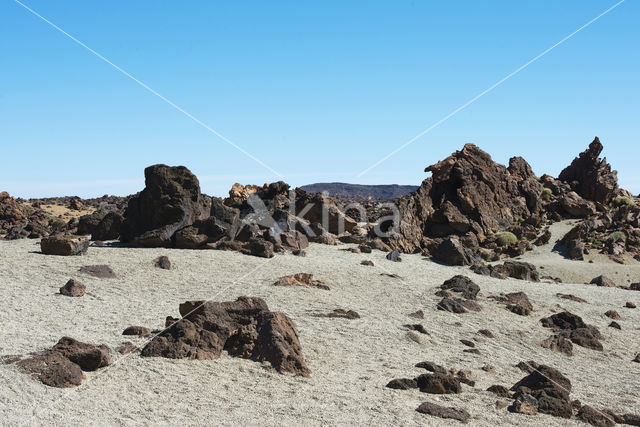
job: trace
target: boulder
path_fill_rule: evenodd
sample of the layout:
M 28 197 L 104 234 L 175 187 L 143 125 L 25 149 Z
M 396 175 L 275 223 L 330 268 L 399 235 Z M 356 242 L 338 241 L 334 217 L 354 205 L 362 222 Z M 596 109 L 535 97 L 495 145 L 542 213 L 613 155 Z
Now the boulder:
M 73 297 L 80 297 L 84 295 L 86 290 L 86 286 L 80 282 L 73 279 L 70 279 L 64 286 L 60 288 L 59 292 L 63 295 Z
M 614 426 L 616 423 L 615 419 L 610 415 L 602 411 L 594 409 L 593 407 L 586 405 L 582 405 L 576 415 L 576 418 L 582 422 L 590 424 L 594 426 Z
M 401 390 L 405 390 L 417 388 L 417 384 L 414 379 L 404 378 L 400 378 L 398 379 L 394 379 L 389 382 L 385 387 Z
M 120 235 L 122 224 L 124 220 L 123 216 L 118 212 L 109 212 L 100 221 L 91 232 L 91 240 L 105 241 L 118 239 Z
M 444 282 L 440 287 L 440 289 L 446 290 L 457 293 L 460 293 L 463 298 L 471 300 L 477 300 L 477 295 L 480 291 L 480 287 L 467 277 L 462 275 L 457 275 Z
M 252 255 L 267 258 L 272 258 L 274 255 L 274 247 L 272 243 L 263 239 L 252 239 L 249 243 L 249 253 Z
M 463 246 L 459 239 L 455 238 L 447 238 L 435 248 L 432 254 L 433 258 L 436 260 L 449 265 L 472 265 L 481 260 L 480 257 L 471 250 Z
M 432 374 L 423 374 L 415 378 L 418 387 L 421 392 L 435 394 L 456 394 L 461 392 L 462 390 L 459 378 L 449 374 L 434 373 Z
M 396 262 L 401 262 L 402 260 L 402 259 L 399 252 L 395 250 L 393 250 L 386 255 L 386 259 Z
M 602 275 L 595 278 L 590 281 L 590 284 L 595 284 L 596 286 L 607 287 L 617 287 L 616 285 L 612 280 L 607 277 L 603 275 Z
M 291 373 L 308 377 L 311 373 L 305 363 L 298 337 L 293 322 L 284 313 L 270 312 L 267 305 L 261 298 L 241 297 L 235 301 L 223 302 L 188 301 L 180 305 L 180 313 L 183 317 L 157 336 L 144 347 L 141 353 L 143 357 L 183 358 L 204 360 L 218 358 L 224 349 L 232 356 L 250 359 L 261 362 L 269 362 L 274 369 L 282 373 Z
M 50 351 L 34 355 L 22 360 L 16 362 L 16 366 L 23 372 L 30 374 L 35 379 L 37 379 L 44 384 L 51 387 L 64 388 L 79 386 L 85 377 L 80 366 L 73 362 L 59 353 Z
M 182 166 L 174 167 L 158 164 L 145 168 L 145 188 L 137 195 L 130 199 L 125 214 L 120 239 L 132 246 L 143 247 L 168 247 L 173 245 L 172 237 L 177 231 L 191 225 L 203 215 L 203 206 L 198 179 L 186 168 Z
M 42 238 L 41 243 L 41 250 L 43 254 L 50 255 L 59 255 L 63 256 L 82 255 L 86 253 L 89 246 L 89 241 L 87 238 L 83 237 L 67 235 L 54 235 L 52 236 Z
M 531 373 L 512 386 L 510 389 L 516 393 L 516 402 L 514 402 L 514 409 L 518 400 L 527 400 L 534 404 L 526 395 L 532 396 L 537 402 L 537 411 L 558 417 L 569 418 L 573 416 L 572 406 L 569 400 L 569 396 L 571 389 L 571 381 L 555 369 L 545 365 L 538 365 Z
M 497 265 L 492 268 L 500 274 L 508 277 L 535 282 L 539 282 L 540 280 L 539 274 L 536 267 L 532 264 L 518 261 L 506 261 L 501 265 Z
M 572 191 L 563 194 L 559 200 L 560 204 L 564 211 L 568 213 L 571 217 L 583 218 L 595 215 L 597 211 L 594 203 L 581 197 L 576 192 Z

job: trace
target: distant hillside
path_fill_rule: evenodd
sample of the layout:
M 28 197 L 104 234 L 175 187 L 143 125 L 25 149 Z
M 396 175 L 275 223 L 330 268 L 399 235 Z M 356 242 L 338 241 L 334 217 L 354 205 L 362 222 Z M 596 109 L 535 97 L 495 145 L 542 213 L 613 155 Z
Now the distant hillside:
M 398 185 L 394 184 L 388 185 L 365 185 L 342 183 L 318 183 L 306 185 L 299 187 L 304 190 L 311 193 L 327 192 L 329 196 L 344 198 L 370 198 L 380 200 L 386 200 L 396 198 L 405 195 L 418 189 L 418 186 L 406 185 Z

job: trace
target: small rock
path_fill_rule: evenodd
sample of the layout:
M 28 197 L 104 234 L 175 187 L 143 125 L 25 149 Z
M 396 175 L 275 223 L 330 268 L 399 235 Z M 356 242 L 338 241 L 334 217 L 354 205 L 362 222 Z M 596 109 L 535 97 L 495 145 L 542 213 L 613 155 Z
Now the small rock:
M 84 266 L 79 269 L 80 272 L 99 278 L 116 278 L 114 271 L 107 265 L 92 265 L 88 266 Z
M 80 297 L 84 295 L 86 290 L 86 286 L 80 282 L 73 279 L 70 279 L 64 286 L 59 289 L 59 292 L 63 295 L 71 297 Z
M 607 310 L 609 311 L 605 312 L 605 316 L 615 320 L 621 320 L 621 318 L 617 311 L 613 310 Z
M 620 324 L 616 323 L 618 322 L 613 321 L 607 326 L 620 330 L 622 329 L 620 325 Z
M 594 284 L 598 286 L 605 287 L 616 287 L 616 285 L 612 280 L 607 277 L 603 275 L 601 275 L 591 280 L 590 284 Z
M 325 314 L 321 314 L 317 315 L 317 317 L 340 318 L 350 319 L 351 320 L 360 318 L 360 315 L 356 312 L 352 310 L 336 309 L 335 308 L 332 312 Z
M 581 298 L 571 294 L 565 294 L 559 293 L 555 295 L 561 298 L 570 300 L 581 303 L 586 303 L 587 301 Z
M 500 397 L 506 398 L 510 398 L 512 397 L 512 393 L 505 387 L 501 385 L 493 385 L 486 389 L 488 391 L 495 394 Z
M 497 400 L 495 404 L 496 409 L 500 410 L 505 408 L 505 407 L 509 406 L 509 403 L 501 400 Z
M 374 266 L 374 265 L 373 261 L 368 260 L 364 260 L 359 264 L 367 266 Z
M 125 355 L 130 353 L 139 352 L 140 350 L 139 348 L 132 343 L 128 341 L 123 343 L 121 343 L 123 344 L 116 349 L 120 354 Z
M 568 339 L 560 335 L 556 334 L 548 338 L 540 343 L 541 347 L 550 349 L 552 351 L 564 354 L 568 356 L 573 356 L 573 346 L 572 342 Z
M 292 253 L 294 256 L 305 257 L 307 256 L 307 254 L 305 250 L 301 249 L 297 249 L 297 250 L 292 251 Z
M 424 362 L 420 362 L 415 365 L 415 367 L 426 369 L 427 371 L 435 373 L 447 374 L 448 371 L 443 367 L 439 365 L 432 362 L 426 361 Z
M 422 374 L 415 379 L 421 392 L 436 394 L 456 394 L 462 391 L 460 379 L 448 374 L 434 373 L 432 374 Z
M 481 369 L 486 372 L 490 374 L 494 374 L 496 373 L 495 368 L 491 365 L 483 365 Z
M 472 341 L 464 339 L 461 339 L 460 342 L 466 346 L 473 348 L 475 347 L 475 343 L 472 342 Z
M 422 324 L 404 324 L 403 327 L 412 331 L 414 331 L 418 332 L 422 334 L 430 335 L 427 330 L 426 330 Z
M 416 388 L 418 387 L 416 381 L 413 379 L 404 378 L 400 378 L 398 379 L 394 379 L 389 382 L 386 386 L 386 387 L 394 389 L 405 390 Z
M 478 331 L 478 333 L 488 338 L 494 338 L 494 336 L 492 332 L 486 329 L 482 329 Z
M 293 286 L 314 287 L 326 290 L 329 290 L 329 287 L 327 286 L 325 281 L 319 280 L 314 280 L 312 274 L 308 273 L 299 273 L 291 275 L 281 277 L 272 285 L 277 286 Z
M 145 337 L 151 336 L 151 330 L 148 328 L 141 326 L 128 326 L 122 333 L 122 335 L 133 335 Z
M 634 362 L 640 363 L 640 353 L 638 353 L 633 361 Z
M 481 353 L 478 349 L 474 348 L 472 349 L 467 349 L 463 350 L 464 353 L 468 353 L 478 355 L 482 354 Z
M 397 250 L 393 250 L 387 254 L 386 259 L 396 262 L 401 262 L 402 260 L 400 254 Z
M 410 317 L 418 319 L 424 319 L 424 313 L 422 310 L 418 310 L 418 311 L 408 314 L 408 317 Z
M 420 337 L 416 333 L 412 331 L 408 331 L 405 335 L 407 338 L 414 342 L 418 344 L 422 344 L 422 341 Z
M 168 257 L 166 256 L 159 256 L 153 260 L 155 267 L 162 268 L 160 269 L 170 270 L 171 268 L 171 263 Z
M 636 304 L 632 302 L 626 302 L 625 307 L 628 308 L 636 308 Z
M 453 407 L 446 407 L 442 406 L 429 402 L 424 402 L 415 410 L 421 413 L 446 419 L 453 419 L 459 421 L 463 423 L 467 423 L 468 419 L 470 418 L 470 414 L 466 411 L 462 409 L 458 409 Z
M 359 249 L 361 253 L 372 253 L 372 248 L 367 245 L 363 244 L 364 245 L 359 245 L 358 248 Z

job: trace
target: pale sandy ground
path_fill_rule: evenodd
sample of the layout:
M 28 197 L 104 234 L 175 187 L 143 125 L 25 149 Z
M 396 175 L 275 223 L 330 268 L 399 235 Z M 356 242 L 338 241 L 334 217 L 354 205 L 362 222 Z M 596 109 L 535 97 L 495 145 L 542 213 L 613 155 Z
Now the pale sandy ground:
M 0 242 L 0 290 L 1 312 L 0 355 L 21 354 L 51 346 L 64 335 L 114 348 L 127 339 L 119 334 L 130 324 L 161 328 L 167 315 L 177 316 L 178 304 L 189 299 L 231 300 L 241 295 L 262 296 L 273 310 L 284 311 L 294 320 L 312 377 L 308 379 L 268 372 L 258 363 L 226 356 L 214 361 L 192 361 L 122 356 L 112 351 L 113 365 L 88 375 L 82 386 L 71 389 L 57 389 L 44 386 L 9 365 L 0 365 L 0 424 L 13 425 L 61 424 L 194 425 L 426 425 L 457 424 L 417 413 L 414 409 L 424 400 L 462 408 L 472 414 L 471 425 L 567 425 L 575 422 L 543 415 L 531 417 L 495 409 L 496 396 L 483 390 L 494 383 L 510 386 L 525 375 L 513 365 L 525 359 L 555 366 L 573 382 L 572 397 L 597 407 L 640 413 L 640 364 L 631 361 L 640 348 L 640 309 L 624 309 L 626 300 L 640 305 L 640 292 L 578 284 L 552 284 L 485 278 L 460 267 L 444 267 L 416 255 L 404 255 L 401 264 L 385 260 L 383 252 L 357 255 L 324 245 L 312 244 L 305 259 L 286 254 L 269 260 L 231 252 L 90 247 L 88 255 L 77 257 L 41 256 L 36 240 Z M 605 337 L 603 353 L 575 346 L 574 356 L 570 358 L 539 347 L 538 343 L 551 333 L 539 325 L 540 318 L 565 308 L 600 328 Z M 464 385 L 460 395 L 439 396 L 387 389 L 384 385 L 393 378 L 415 376 L 425 371 L 413 367 L 419 361 L 433 361 L 447 367 L 472 369 L 477 381 L 475 389 Z M 436 287 L 453 275 L 468 274 L 481 288 L 482 312 L 459 315 L 436 310 Z M 567 261 L 550 252 L 551 245 L 523 258 L 534 261 L 552 275 L 582 274 L 577 283 L 604 272 L 640 281 L 640 266 L 597 265 Z M 486 296 L 525 290 L 536 309 L 530 317 L 516 316 Z M 328 282 L 332 290 L 275 287 L 271 285 L 279 276 L 306 271 Z M 109 263 L 118 275 L 117 279 L 95 279 L 76 272 L 82 265 Z M 71 276 L 84 282 L 89 290 L 83 298 L 59 296 L 58 290 Z M 359 311 L 362 319 L 350 320 L 312 317 L 313 311 L 328 312 L 337 307 Z M 422 322 L 432 337 L 422 336 L 422 345 L 407 338 L 402 324 Z M 160 254 L 168 254 L 175 268 L 169 272 L 153 267 L 152 260 Z M 621 314 L 622 331 L 606 327 L 611 321 L 602 314 L 612 308 Z M 475 339 L 482 355 L 465 354 L 460 339 Z M 571 293 L 589 301 L 587 305 L 557 298 L 556 292 Z M 483 328 L 493 331 L 497 338 L 480 340 L 476 332 Z M 427 317 L 421 322 L 406 315 L 421 308 Z M 486 364 L 494 365 L 497 374 L 489 374 L 479 369 Z M 359 265 L 363 259 L 374 260 L 375 268 Z M 384 272 L 398 273 L 403 280 L 380 275 Z M 134 339 L 141 346 L 146 340 Z M 518 331 L 527 332 L 523 340 Z

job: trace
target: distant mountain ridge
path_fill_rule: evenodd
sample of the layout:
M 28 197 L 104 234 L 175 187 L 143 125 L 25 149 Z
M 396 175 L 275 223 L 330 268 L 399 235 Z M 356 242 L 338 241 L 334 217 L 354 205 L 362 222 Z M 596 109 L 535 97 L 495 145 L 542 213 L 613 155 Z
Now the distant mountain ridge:
M 341 198 L 370 198 L 380 200 L 384 200 L 393 199 L 407 194 L 417 190 L 420 186 L 391 184 L 389 185 L 365 185 L 334 182 L 332 183 L 317 183 L 301 186 L 300 188 L 308 192 L 313 193 L 327 192 L 329 196 Z

